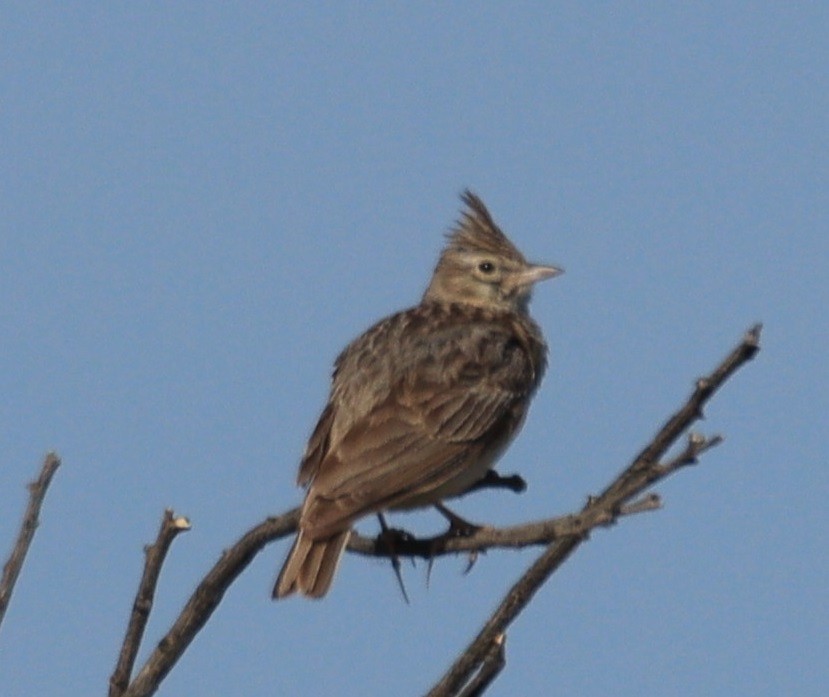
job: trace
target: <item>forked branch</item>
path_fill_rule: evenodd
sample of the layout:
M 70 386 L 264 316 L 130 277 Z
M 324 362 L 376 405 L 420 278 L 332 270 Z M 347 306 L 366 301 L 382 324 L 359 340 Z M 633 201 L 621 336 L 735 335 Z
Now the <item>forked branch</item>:
M 750 329 L 741 342 L 710 375 L 699 380 L 691 397 L 663 426 L 651 442 L 638 454 L 627 468 L 596 497 L 590 497 L 584 507 L 575 514 L 500 530 L 484 527 L 469 536 L 436 540 L 409 540 L 410 548 L 395 546 L 394 555 L 432 557 L 501 547 L 510 548 L 544 544 L 545 549 L 507 594 L 479 633 L 429 693 L 429 697 L 480 695 L 504 667 L 506 630 L 547 579 L 589 535 L 593 528 L 612 525 L 622 517 L 659 508 L 661 499 L 655 494 L 646 492 L 652 485 L 697 460 L 699 456 L 722 441 L 720 435 L 709 438 L 696 434 L 690 434 L 684 448 L 672 458 L 663 462 L 668 451 L 702 414 L 704 405 L 732 374 L 755 355 L 759 349 L 760 325 Z M 249 531 L 223 555 L 201 582 L 176 620 L 124 692 L 123 697 L 143 697 L 153 694 L 219 604 L 226 590 L 266 544 L 295 532 L 299 516 L 298 508 L 263 522 Z M 349 550 L 362 555 L 389 556 L 389 547 L 354 533 L 349 544 Z M 522 479 L 501 478 L 506 484 L 493 480 L 493 485 L 519 490 Z
M 625 503 L 640 495 L 644 490 L 685 466 L 694 463 L 699 455 L 722 441 L 720 436 L 706 438 L 697 434 L 690 434 L 685 447 L 679 454 L 663 465 L 660 461 L 683 433 L 702 417 L 704 405 L 735 371 L 755 356 L 759 349 L 760 324 L 747 331 L 743 339 L 710 375 L 697 381 L 694 392 L 680 409 L 668 419 L 653 439 L 618 477 L 597 497 L 590 499 L 581 512 L 588 530 L 595 520 L 615 521 Z M 496 638 L 504 636 L 509 625 L 524 609 L 541 586 L 588 537 L 585 533 L 573 533 L 552 542 L 507 593 L 485 625 L 438 682 L 428 693 L 428 697 L 454 697 L 463 693 L 465 687 L 481 669 Z

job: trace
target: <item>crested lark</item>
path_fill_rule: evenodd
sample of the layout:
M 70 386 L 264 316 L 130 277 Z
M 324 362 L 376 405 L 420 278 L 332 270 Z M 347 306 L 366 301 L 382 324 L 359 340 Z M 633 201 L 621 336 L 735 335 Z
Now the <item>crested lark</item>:
M 557 267 L 529 263 L 496 225 L 480 198 L 468 191 L 461 196 L 466 208 L 448 239 L 420 305 L 381 320 L 346 347 L 336 360 L 329 400 L 309 440 L 298 474 L 298 484 L 307 487 L 298 534 L 273 590 L 275 599 L 297 592 L 319 599 L 328 591 L 355 521 L 371 513 L 441 504 L 444 499 L 464 493 L 487 473 L 520 429 L 546 366 L 546 345 L 539 328 L 527 312 L 533 284 L 561 273 Z

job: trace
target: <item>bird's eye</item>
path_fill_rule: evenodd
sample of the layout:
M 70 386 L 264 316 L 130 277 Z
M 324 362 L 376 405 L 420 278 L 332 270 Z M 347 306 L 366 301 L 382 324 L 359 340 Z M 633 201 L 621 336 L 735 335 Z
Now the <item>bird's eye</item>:
M 496 269 L 493 263 L 489 261 L 482 261 L 478 266 L 479 271 L 485 274 L 490 274 Z

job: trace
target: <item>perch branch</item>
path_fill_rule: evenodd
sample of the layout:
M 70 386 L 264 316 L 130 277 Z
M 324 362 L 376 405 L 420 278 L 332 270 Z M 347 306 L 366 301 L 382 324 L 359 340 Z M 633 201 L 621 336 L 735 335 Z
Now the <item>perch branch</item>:
M 625 502 L 639 495 L 654 483 L 690 464 L 703 452 L 721 442 L 721 437 L 706 438 L 692 433 L 684 450 L 665 465 L 660 465 L 659 461 L 682 434 L 697 420 L 702 418 L 704 405 L 735 371 L 755 356 L 759 349 L 760 325 L 756 325 L 745 334 L 743 339 L 709 376 L 699 379 L 692 394 L 681 408 L 668 419 L 653 439 L 621 474 L 598 496 L 589 500 L 580 514 L 589 521 L 601 518 L 614 522 Z M 575 533 L 553 541 L 508 592 L 498 607 L 478 634 L 428 693 L 428 697 L 455 697 L 461 694 L 475 672 L 479 670 L 497 637 L 503 634 L 553 572 L 560 567 L 587 537 L 586 533 Z
M 440 556 L 468 552 L 477 552 L 489 549 L 517 549 L 545 544 L 567 536 L 582 535 L 594 528 L 614 523 L 611 516 L 587 518 L 581 512 L 503 528 L 484 526 L 467 536 L 449 537 L 442 535 L 426 538 L 402 536 L 395 543 L 394 552 L 397 556 L 430 559 Z M 388 546 L 378 537 L 367 537 L 353 531 L 347 548 L 351 552 L 365 556 L 386 557 L 390 555 Z M 616 517 L 622 517 L 659 509 L 662 502 L 657 494 L 650 494 L 621 507 Z
M 719 436 L 707 439 L 694 435 L 680 454 L 664 463 L 659 462 L 677 438 L 702 414 L 702 407 L 727 379 L 759 350 L 759 325 L 749 332 L 741 343 L 711 375 L 698 381 L 694 392 L 684 407 L 667 421 L 654 439 L 634 460 L 632 464 L 597 497 L 591 497 L 580 513 L 501 530 L 485 527 L 470 536 L 446 539 L 443 547 L 430 546 L 427 553 L 422 541 L 412 540 L 395 547 L 394 554 L 427 557 L 499 547 L 517 548 L 532 545 L 546 544 L 546 549 L 509 592 L 483 629 L 430 693 L 430 697 L 450 695 L 481 695 L 503 666 L 493 652 L 505 635 L 506 629 L 552 572 L 562 564 L 594 528 L 614 524 L 620 517 L 658 509 L 661 504 L 657 494 L 643 494 L 651 485 L 696 460 L 698 456 L 721 441 Z M 249 531 L 225 552 L 200 583 L 171 627 L 121 697 L 145 697 L 153 694 L 215 610 L 228 588 L 266 544 L 295 532 L 299 518 L 299 507 L 277 517 L 269 518 Z M 371 556 L 389 556 L 388 547 L 378 549 L 377 540 L 352 533 L 348 551 Z M 503 478 L 496 475 L 484 486 L 520 490 L 522 480 L 517 476 Z M 498 653 L 503 661 L 503 647 Z

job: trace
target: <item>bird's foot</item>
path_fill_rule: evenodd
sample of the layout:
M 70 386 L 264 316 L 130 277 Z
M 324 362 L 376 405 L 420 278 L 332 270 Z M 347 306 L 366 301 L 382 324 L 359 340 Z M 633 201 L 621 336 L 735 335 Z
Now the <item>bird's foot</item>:
M 469 522 L 440 503 L 436 503 L 435 507 L 449 522 L 449 527 L 444 534 L 432 537 L 429 541 L 431 549 L 427 571 L 427 587 L 428 585 L 435 556 L 438 551 L 445 549 L 446 543 L 453 538 L 466 537 L 473 535 L 484 526 Z M 463 574 L 469 574 L 480 554 L 476 551 L 471 551 L 468 556 L 468 562 Z
M 391 553 L 401 547 L 410 546 L 418 540 L 416 536 L 403 529 L 384 527 L 375 539 L 378 546 L 383 545 L 387 551 Z
M 400 559 L 396 551 L 402 544 L 413 541 L 416 538 L 405 530 L 393 528 L 389 528 L 382 514 L 378 512 L 377 516 L 381 527 L 381 531 L 377 538 L 377 544 L 385 547 L 388 551 L 394 572 L 403 597 L 406 604 L 410 604 L 408 596 L 402 576 Z M 413 558 L 411 563 L 415 564 Z
M 486 472 L 483 478 L 478 481 L 465 491 L 463 495 L 476 491 L 484 489 L 506 489 L 516 493 L 523 493 L 527 488 L 527 483 L 520 475 L 516 474 L 506 476 L 499 474 L 495 469 L 491 469 Z

